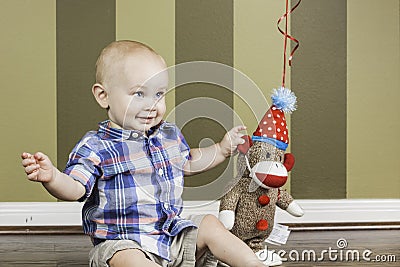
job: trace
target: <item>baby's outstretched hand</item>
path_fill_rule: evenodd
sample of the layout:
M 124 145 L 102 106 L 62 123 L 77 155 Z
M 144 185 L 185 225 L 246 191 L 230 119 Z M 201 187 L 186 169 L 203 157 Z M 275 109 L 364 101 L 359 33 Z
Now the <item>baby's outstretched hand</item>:
M 241 138 L 243 134 L 239 132 L 247 129 L 246 128 L 245 126 L 241 125 L 242 126 L 237 126 L 233 128 L 228 132 L 227 132 L 222 140 L 221 139 L 220 145 L 222 154 L 226 157 L 228 157 L 232 155 L 237 152 L 237 147 L 239 144 L 243 144 L 245 141 Z
M 49 182 L 53 179 L 54 173 L 54 167 L 52 163 L 48 157 L 44 154 L 40 152 L 35 153 L 34 155 L 25 152 L 21 155 L 22 161 L 22 165 L 24 168 L 28 178 L 30 181 L 43 182 Z

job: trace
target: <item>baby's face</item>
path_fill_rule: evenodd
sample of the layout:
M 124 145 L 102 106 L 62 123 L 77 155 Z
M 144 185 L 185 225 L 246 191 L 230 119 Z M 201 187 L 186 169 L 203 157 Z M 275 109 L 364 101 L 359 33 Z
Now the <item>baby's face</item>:
M 108 90 L 108 102 L 109 106 L 108 115 L 110 120 L 125 129 L 146 132 L 152 127 L 160 123 L 166 111 L 165 96 L 168 85 L 168 76 L 165 63 L 158 55 L 148 52 L 143 52 L 143 54 L 127 57 L 113 76 L 111 86 Z

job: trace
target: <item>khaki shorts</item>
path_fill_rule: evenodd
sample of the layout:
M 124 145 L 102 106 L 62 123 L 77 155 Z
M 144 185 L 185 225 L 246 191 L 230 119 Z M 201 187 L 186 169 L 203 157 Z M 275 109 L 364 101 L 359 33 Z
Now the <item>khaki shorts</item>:
M 127 249 L 138 249 L 145 253 L 146 257 L 152 261 L 163 267 L 198 267 L 202 266 L 207 267 L 217 267 L 217 261 L 212 254 L 208 251 L 199 259 L 196 262 L 196 245 L 198 230 L 197 228 L 188 228 L 183 231 L 173 238 L 170 248 L 171 262 L 168 261 L 160 257 L 141 248 L 139 244 L 132 240 L 107 240 L 95 246 L 90 252 L 89 259 L 90 257 L 90 262 L 89 266 L 94 267 L 109 267 L 108 262 L 116 252 Z M 190 216 L 188 219 L 198 226 L 205 215 L 198 215 L 196 216 Z

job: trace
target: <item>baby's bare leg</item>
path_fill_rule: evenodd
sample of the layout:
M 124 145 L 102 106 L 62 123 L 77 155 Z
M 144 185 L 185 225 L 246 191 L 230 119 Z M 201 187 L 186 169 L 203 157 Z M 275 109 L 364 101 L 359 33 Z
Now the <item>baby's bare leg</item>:
M 110 267 L 141 267 L 145 266 L 154 267 L 161 267 L 148 259 L 143 252 L 137 249 L 125 249 L 127 250 L 122 250 L 115 253 L 113 257 L 110 259 L 109 263 Z
M 196 256 L 201 256 L 205 251 L 207 247 L 216 258 L 234 267 L 266 267 L 258 259 L 254 253 L 247 245 L 234 235 L 227 230 L 225 228 L 215 216 L 207 215 L 203 218 L 198 231 Z

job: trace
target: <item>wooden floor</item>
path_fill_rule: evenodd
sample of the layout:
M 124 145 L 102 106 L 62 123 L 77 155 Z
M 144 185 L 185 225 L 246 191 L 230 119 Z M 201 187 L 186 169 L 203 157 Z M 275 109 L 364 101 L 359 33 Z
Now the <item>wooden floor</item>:
M 400 230 L 352 230 L 332 231 L 293 231 L 286 245 L 280 246 L 268 246 L 268 249 L 281 250 L 280 255 L 287 259 L 281 266 L 391 266 L 400 266 Z M 8 234 L 0 234 L 0 266 L 66 266 L 88 266 L 88 255 L 91 245 L 89 239 L 82 235 L 56 235 L 20 234 L 16 235 Z M 339 249 L 337 242 L 340 238 L 339 246 L 348 243 L 345 248 Z M 363 255 L 371 260 L 369 261 L 363 259 Z M 380 259 L 386 262 L 376 261 Z M 358 254 L 360 259 L 356 260 Z

